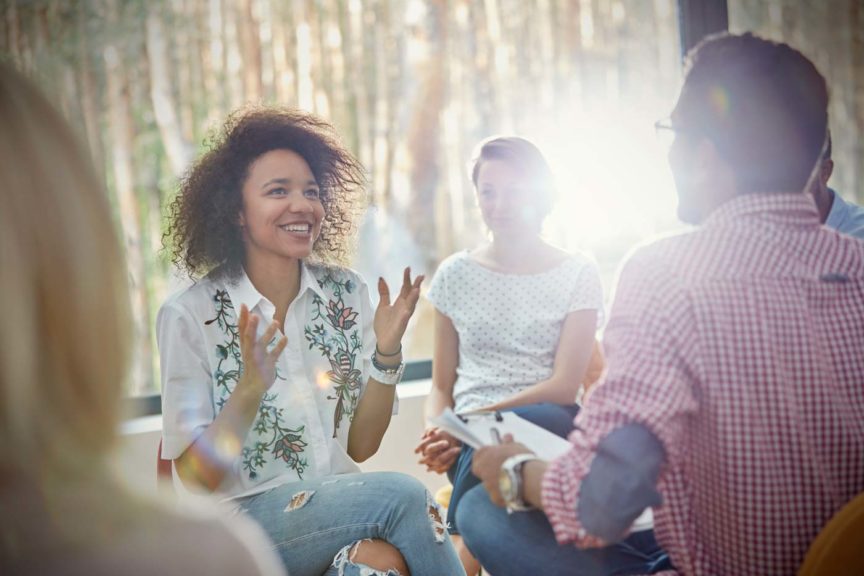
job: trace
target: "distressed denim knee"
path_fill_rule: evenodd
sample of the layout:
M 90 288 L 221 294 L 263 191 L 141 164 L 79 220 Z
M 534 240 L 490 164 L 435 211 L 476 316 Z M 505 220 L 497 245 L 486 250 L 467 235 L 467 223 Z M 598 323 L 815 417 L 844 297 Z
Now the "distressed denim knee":
M 447 540 L 447 528 L 440 509 L 432 495 L 421 482 L 410 476 L 400 473 L 385 472 L 381 473 L 370 473 L 369 476 L 376 475 L 375 481 L 379 482 L 384 490 L 382 496 L 388 500 L 394 519 L 398 519 L 402 515 L 408 515 L 415 514 L 418 508 L 422 508 L 424 514 L 428 522 L 432 537 L 436 543 L 441 544 Z
M 332 566 L 324 576 L 403 576 L 401 572 L 395 568 L 383 570 L 374 568 L 362 563 L 356 562 L 355 559 L 359 546 L 364 542 L 371 542 L 371 539 L 364 539 L 348 545 L 342 548 L 334 558 Z
M 411 576 L 435 576 L 464 574 L 447 532 L 437 505 L 422 483 L 409 476 L 391 472 L 372 472 L 360 474 L 349 474 L 282 486 L 243 501 L 243 508 L 266 528 L 290 574 L 340 576 L 396 574 L 404 567 Z M 405 563 L 377 563 L 372 557 L 354 553 L 357 543 L 367 540 L 382 540 L 398 551 Z

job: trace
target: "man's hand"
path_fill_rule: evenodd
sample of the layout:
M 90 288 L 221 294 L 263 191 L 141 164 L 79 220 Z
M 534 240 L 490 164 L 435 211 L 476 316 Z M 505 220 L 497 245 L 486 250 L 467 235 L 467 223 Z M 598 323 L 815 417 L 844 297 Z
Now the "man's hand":
M 512 436 L 508 434 L 504 437 L 502 445 L 486 446 L 476 450 L 473 456 L 472 471 L 482 482 L 488 493 L 492 502 L 498 506 L 504 507 L 505 503 L 499 492 L 499 473 L 505 460 L 512 456 L 533 453 L 522 444 L 513 442 Z
M 421 454 L 421 458 L 418 463 L 426 466 L 427 470 L 441 474 L 447 472 L 456 460 L 461 450 L 461 442 L 448 433 L 441 430 L 436 427 L 426 429 L 419 445 L 415 449 L 415 453 Z

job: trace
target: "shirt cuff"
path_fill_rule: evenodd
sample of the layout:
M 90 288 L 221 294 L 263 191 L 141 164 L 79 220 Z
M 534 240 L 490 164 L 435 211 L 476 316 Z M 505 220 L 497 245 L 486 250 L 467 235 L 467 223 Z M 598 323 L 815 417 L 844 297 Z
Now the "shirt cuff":
M 543 477 L 541 487 L 541 499 L 545 513 L 551 525 L 559 546 L 571 542 L 580 547 L 590 547 L 604 544 L 588 534 L 578 517 L 577 510 L 581 483 L 589 468 L 592 455 L 587 449 L 576 445 L 568 452 L 550 463 Z
M 629 533 L 635 520 L 648 508 L 661 505 L 662 500 L 656 486 L 665 453 L 659 440 L 645 427 L 635 422 L 617 428 L 605 436 L 596 448 L 589 472 L 583 477 L 580 487 L 580 500 L 577 510 L 577 515 L 585 529 L 609 542 L 621 541 Z

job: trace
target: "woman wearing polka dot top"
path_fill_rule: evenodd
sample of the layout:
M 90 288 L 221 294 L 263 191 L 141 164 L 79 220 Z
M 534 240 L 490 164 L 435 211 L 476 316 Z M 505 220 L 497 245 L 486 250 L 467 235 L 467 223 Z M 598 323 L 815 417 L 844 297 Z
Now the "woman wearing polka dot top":
M 576 396 L 591 361 L 595 335 L 602 304 L 602 289 L 595 265 L 584 256 L 568 253 L 545 242 L 540 235 L 542 222 L 551 209 L 554 193 L 553 174 L 538 147 L 519 137 L 496 137 L 480 143 L 471 174 L 483 219 L 491 234 L 491 243 L 452 255 L 439 266 L 428 296 L 436 309 L 433 384 L 426 406 L 427 419 L 437 415 L 450 406 L 458 413 L 476 410 L 509 410 L 563 437 L 572 431 Z M 458 534 L 455 511 L 462 496 L 471 488 L 483 489 L 471 471 L 472 450 L 445 432 L 429 426 L 415 452 L 421 454 L 421 463 L 437 473 L 447 473 L 454 486 L 447 517 L 453 535 Z M 475 574 L 480 567 L 464 546 L 458 546 L 468 574 Z

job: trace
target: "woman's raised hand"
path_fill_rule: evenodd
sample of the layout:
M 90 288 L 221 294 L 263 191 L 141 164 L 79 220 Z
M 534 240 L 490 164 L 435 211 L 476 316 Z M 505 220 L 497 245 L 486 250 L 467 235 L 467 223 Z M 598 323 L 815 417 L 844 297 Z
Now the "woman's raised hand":
M 401 347 L 401 341 L 410 319 L 413 314 L 420 295 L 420 289 L 424 276 L 420 274 L 412 283 L 410 266 L 404 270 L 402 287 L 396 299 L 391 303 L 390 289 L 386 282 L 383 278 L 379 278 L 378 285 L 380 300 L 374 316 L 374 330 L 380 352 L 385 355 L 397 355 Z
M 262 394 L 272 386 L 275 380 L 277 359 L 287 344 L 287 337 L 283 335 L 272 349 L 268 351 L 268 345 L 275 335 L 278 329 L 278 322 L 274 320 L 268 327 L 261 338 L 257 338 L 257 329 L 260 319 L 259 315 L 251 314 L 245 304 L 241 306 L 238 325 L 241 355 L 244 367 L 240 382 L 243 386 L 252 387 L 253 390 Z

